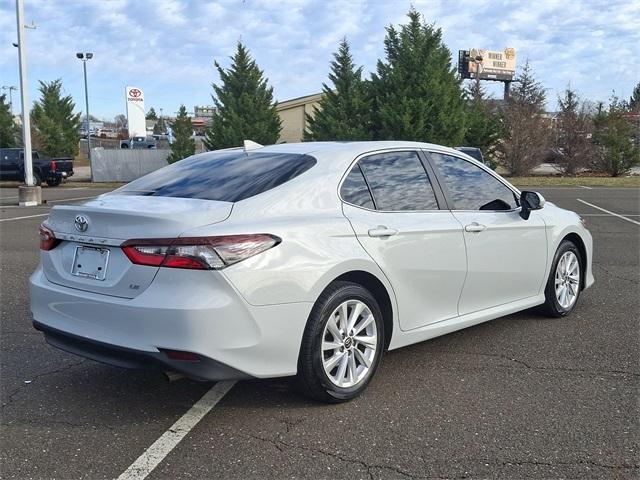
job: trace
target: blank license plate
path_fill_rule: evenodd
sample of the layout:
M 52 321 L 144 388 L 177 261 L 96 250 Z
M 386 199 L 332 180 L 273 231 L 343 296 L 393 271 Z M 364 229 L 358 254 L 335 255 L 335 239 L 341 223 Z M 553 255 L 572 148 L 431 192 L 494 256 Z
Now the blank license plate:
M 105 280 L 107 266 L 109 255 L 109 249 L 81 246 L 77 246 L 75 252 L 73 265 L 71 273 L 76 276 L 85 277 L 100 280 Z

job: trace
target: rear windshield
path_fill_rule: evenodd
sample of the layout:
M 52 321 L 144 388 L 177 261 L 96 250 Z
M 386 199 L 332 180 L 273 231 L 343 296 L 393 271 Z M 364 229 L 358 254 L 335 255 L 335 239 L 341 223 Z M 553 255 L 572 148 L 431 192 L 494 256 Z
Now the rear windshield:
M 240 151 L 214 152 L 190 157 L 146 175 L 113 192 L 115 194 L 191 198 L 231 202 L 237 202 L 274 188 L 300 175 L 316 164 L 316 159 L 308 155 L 285 153 L 246 152 Z

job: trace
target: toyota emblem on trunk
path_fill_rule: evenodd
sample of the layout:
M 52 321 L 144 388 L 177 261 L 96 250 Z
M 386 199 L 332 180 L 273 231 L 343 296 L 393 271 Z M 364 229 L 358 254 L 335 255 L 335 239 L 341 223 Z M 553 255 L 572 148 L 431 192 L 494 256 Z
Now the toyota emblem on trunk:
M 75 226 L 76 229 L 81 232 L 85 232 L 87 230 L 88 226 L 88 221 L 86 217 L 82 215 L 77 215 L 74 222 Z

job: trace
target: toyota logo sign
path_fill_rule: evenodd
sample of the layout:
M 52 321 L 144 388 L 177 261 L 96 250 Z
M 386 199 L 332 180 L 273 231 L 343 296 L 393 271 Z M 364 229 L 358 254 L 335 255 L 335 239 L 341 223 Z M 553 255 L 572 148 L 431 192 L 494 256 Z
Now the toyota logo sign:
M 74 223 L 76 229 L 80 232 L 84 232 L 87 230 L 88 226 L 88 222 L 87 218 L 83 215 L 76 215 Z
M 134 88 L 129 91 L 129 95 L 134 98 L 137 98 L 141 96 L 142 94 L 141 90 L 137 89 L 138 88 Z

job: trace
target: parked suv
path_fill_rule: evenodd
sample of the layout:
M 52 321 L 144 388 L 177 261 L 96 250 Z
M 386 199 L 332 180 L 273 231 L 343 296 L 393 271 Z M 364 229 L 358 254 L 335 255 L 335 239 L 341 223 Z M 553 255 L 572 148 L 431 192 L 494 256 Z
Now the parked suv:
M 125 149 L 156 149 L 156 139 L 152 137 L 136 136 L 129 139 L 122 140 L 120 144 L 120 148 Z
M 33 174 L 36 185 L 40 185 L 43 181 L 52 187 L 59 186 L 63 179 L 70 177 L 74 174 L 73 165 L 73 159 L 69 157 L 61 157 L 51 158 L 41 157 L 37 151 L 32 151 Z M 25 181 L 24 162 L 24 150 L 21 148 L 4 148 L 0 150 L 0 180 L 21 181 Z

